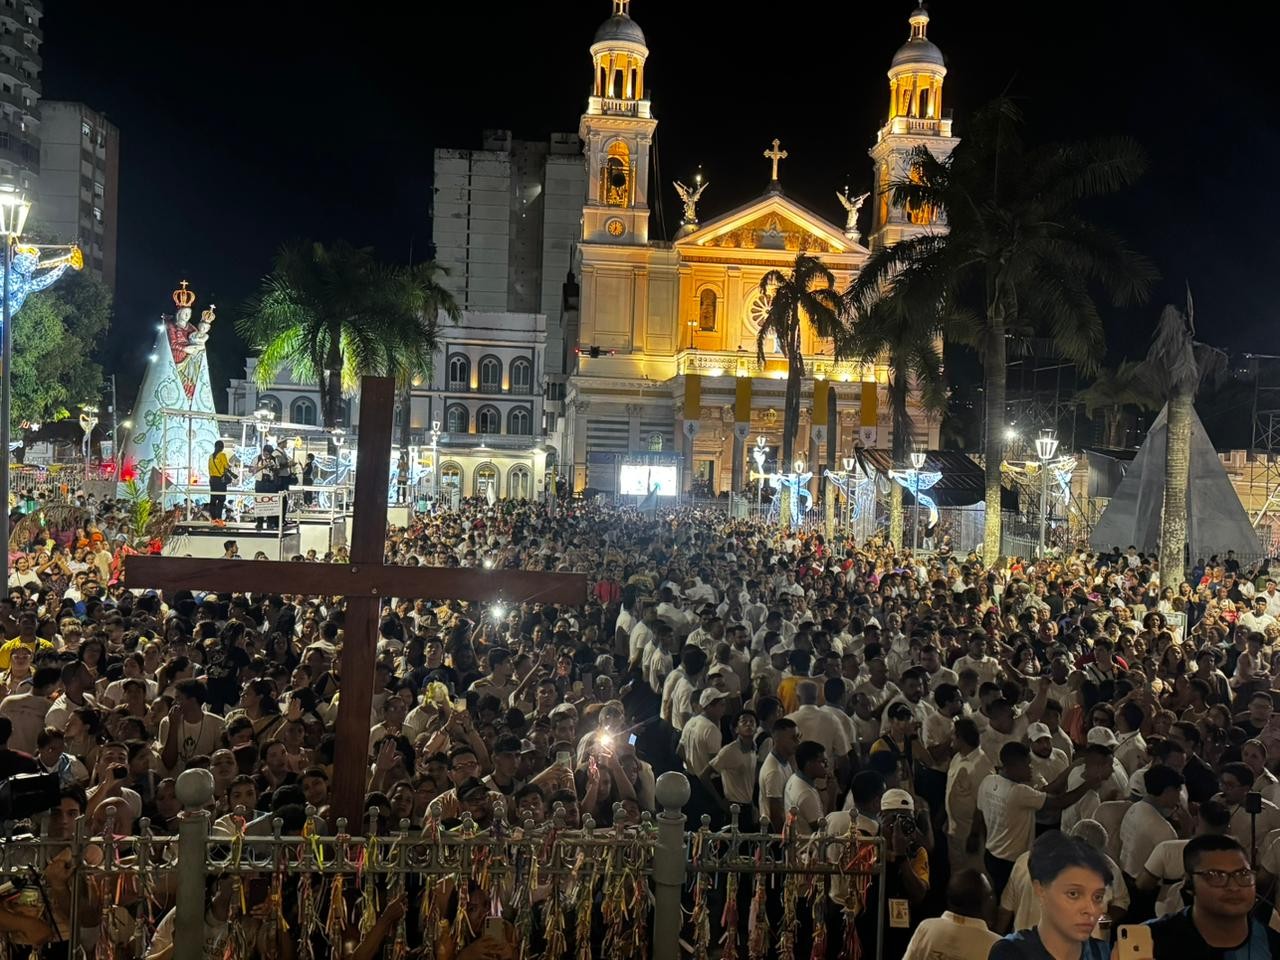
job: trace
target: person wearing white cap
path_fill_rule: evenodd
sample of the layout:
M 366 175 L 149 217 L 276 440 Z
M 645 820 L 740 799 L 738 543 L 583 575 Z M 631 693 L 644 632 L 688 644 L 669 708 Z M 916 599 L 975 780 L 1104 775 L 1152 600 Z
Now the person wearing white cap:
M 683 725 L 679 742 L 678 751 L 689 773 L 694 777 L 707 778 L 709 762 L 719 753 L 723 745 L 720 725 L 729 695 L 726 691 L 708 687 L 701 692 L 698 702 L 701 709 Z
M 1038 722 L 1028 725 L 1027 741 L 1031 748 L 1031 762 L 1033 777 L 1033 785 L 1038 789 L 1043 789 L 1045 784 L 1052 782 L 1070 766 L 1070 761 L 1064 752 L 1053 745 L 1052 733 L 1046 724 Z M 1061 817 L 1061 811 L 1042 811 L 1036 814 L 1037 833 L 1057 826 Z

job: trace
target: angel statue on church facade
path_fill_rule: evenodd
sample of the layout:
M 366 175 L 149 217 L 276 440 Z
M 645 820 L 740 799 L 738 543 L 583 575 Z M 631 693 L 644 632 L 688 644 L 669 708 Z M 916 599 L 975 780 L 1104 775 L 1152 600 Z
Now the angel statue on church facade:
M 846 211 L 846 224 L 844 233 L 847 238 L 860 243 L 861 239 L 857 226 L 857 219 L 862 206 L 869 194 L 865 193 L 853 198 L 849 197 L 849 189 L 847 185 L 843 192 L 837 191 L 837 196 Z
M 696 209 L 696 204 L 708 184 L 699 178 L 695 179 L 695 187 L 691 188 L 679 181 L 674 181 L 674 186 L 684 205 L 682 222 L 686 224 L 696 224 L 698 221 Z

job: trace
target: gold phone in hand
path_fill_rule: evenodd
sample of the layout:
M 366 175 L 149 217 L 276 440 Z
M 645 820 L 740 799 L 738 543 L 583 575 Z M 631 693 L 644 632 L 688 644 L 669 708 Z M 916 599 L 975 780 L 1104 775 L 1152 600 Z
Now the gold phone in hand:
M 1116 945 L 1112 956 L 1114 960 L 1152 960 L 1154 952 L 1151 930 L 1148 926 L 1141 924 L 1123 924 L 1118 926 Z

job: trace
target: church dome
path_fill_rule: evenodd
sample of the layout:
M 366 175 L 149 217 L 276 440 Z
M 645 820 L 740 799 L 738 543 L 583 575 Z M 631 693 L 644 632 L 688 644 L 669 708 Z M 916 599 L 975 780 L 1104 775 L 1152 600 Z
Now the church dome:
M 932 64 L 940 66 L 946 65 L 941 51 L 935 44 L 925 38 L 911 38 L 894 55 L 891 66 L 896 67 L 907 64 Z
M 892 61 L 891 68 L 907 65 L 934 65 L 945 68 L 944 58 L 939 48 L 927 38 L 927 26 L 930 18 L 922 4 L 913 11 L 909 19 L 910 27 L 909 39 L 895 54 Z
M 597 29 L 592 45 L 614 41 L 623 41 L 638 44 L 642 46 L 646 45 L 645 37 L 640 27 L 628 16 L 624 14 L 614 14 Z

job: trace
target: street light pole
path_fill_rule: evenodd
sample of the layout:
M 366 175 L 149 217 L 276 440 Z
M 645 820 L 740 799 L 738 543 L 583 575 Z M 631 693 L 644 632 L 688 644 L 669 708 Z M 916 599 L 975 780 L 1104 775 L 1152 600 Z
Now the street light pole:
M 851 536 L 853 485 L 853 478 L 856 461 L 854 457 L 844 457 L 841 462 L 844 469 L 843 479 L 845 486 L 844 525 L 846 542 Z
M 757 517 L 759 518 L 762 512 L 762 498 L 764 465 L 767 454 L 764 435 L 759 435 L 754 449 L 752 453 L 752 457 L 756 464 L 758 477 L 757 484 Z
M 1043 556 L 1047 552 L 1048 478 L 1051 462 L 1054 458 L 1059 442 L 1053 430 L 1042 430 L 1036 441 L 1036 451 L 1039 458 L 1042 477 L 1041 508 L 1039 546 L 1039 556 Z
M 0 334 L 0 544 L 3 548 L 4 562 L 4 584 L 8 584 L 10 556 L 9 546 L 10 536 L 10 478 L 9 473 L 11 414 L 12 321 L 10 298 L 10 277 L 14 247 L 22 231 L 32 205 L 25 197 L 11 189 L 0 193 L 0 236 L 4 244 L 3 258 L 2 307 L 0 311 L 3 328 Z
M 433 512 L 439 512 L 440 480 L 440 465 L 438 455 L 438 444 L 440 433 L 441 421 L 435 420 L 432 424 L 431 436 L 433 471 L 433 496 L 432 501 Z
M 914 510 L 912 540 L 912 553 L 917 552 L 919 532 L 919 513 L 920 503 L 919 499 L 920 483 L 920 474 L 927 460 L 927 456 L 925 452 L 917 450 L 912 452 L 910 457 L 913 468 L 913 484 Z

